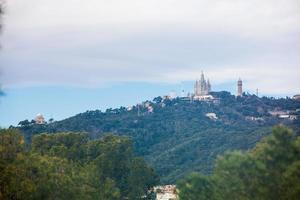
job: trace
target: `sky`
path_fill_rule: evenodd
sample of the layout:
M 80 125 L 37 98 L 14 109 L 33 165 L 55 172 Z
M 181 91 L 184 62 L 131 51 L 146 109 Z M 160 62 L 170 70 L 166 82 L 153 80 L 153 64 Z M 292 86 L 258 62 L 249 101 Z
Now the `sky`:
M 6 95 L 0 98 L 0 126 L 16 125 L 20 120 L 34 118 L 37 113 L 42 113 L 47 118 L 53 117 L 58 120 L 89 110 L 130 105 L 161 95 L 167 94 L 171 91 L 192 91 L 194 81 L 200 77 L 202 69 L 212 84 L 213 90 L 228 90 L 235 94 L 237 78 L 242 78 L 245 90 L 254 93 L 257 87 L 260 95 L 280 97 L 291 96 L 300 92 L 300 0 L 294 0 L 205 0 L 111 0 L 107 1 L 101 0 L 8 0 L 5 5 L 4 28 L 0 37 L 0 83 Z

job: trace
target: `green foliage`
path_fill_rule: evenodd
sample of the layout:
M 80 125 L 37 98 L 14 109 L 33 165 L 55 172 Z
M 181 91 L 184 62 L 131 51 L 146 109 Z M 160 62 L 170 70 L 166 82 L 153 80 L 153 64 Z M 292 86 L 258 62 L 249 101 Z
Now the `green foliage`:
M 32 123 L 27 119 L 22 121 L 21 121 L 17 124 L 23 127 L 27 127 L 32 124 L 34 123 Z
M 77 172 L 67 160 L 51 157 L 25 154 L 18 156 L 16 160 L 13 163 L 6 165 L 0 177 L 4 179 L 3 194 L 3 199 L 70 199 L 68 198 L 77 199 L 82 199 L 81 197 L 85 196 L 82 187 L 81 182 L 75 182 L 73 175 Z
M 270 116 L 269 111 L 277 109 L 282 110 L 300 108 L 300 101 L 289 99 L 258 98 L 254 95 L 246 95 L 237 98 L 228 92 L 215 92 L 211 94 L 220 99 L 220 103 L 194 101 L 194 102 L 184 100 L 179 98 L 171 100 L 164 100 L 160 97 L 154 98 L 153 102 L 145 102 L 154 108 L 153 113 L 149 113 L 145 105 L 133 106 L 132 110 L 127 110 L 123 107 L 116 109 L 108 109 L 105 113 L 98 110 L 85 112 L 64 120 L 55 122 L 45 125 L 38 125 L 22 126 L 18 128 L 24 133 L 26 141 L 30 141 L 31 137 L 37 134 L 45 132 L 49 133 L 74 131 L 77 132 L 87 132 L 91 138 L 101 138 L 105 136 L 106 132 L 110 132 L 116 135 L 125 135 L 131 138 L 138 155 L 144 157 L 147 162 L 154 168 L 161 178 L 162 183 L 173 183 L 193 171 L 196 171 L 208 174 L 212 172 L 214 161 L 218 155 L 223 153 L 228 150 L 236 149 L 245 150 L 252 148 L 261 138 L 271 133 L 271 127 L 279 123 L 285 123 L 297 130 L 300 126 L 295 121 L 283 120 Z M 211 120 L 204 115 L 210 112 L 216 113 L 218 120 Z M 246 120 L 246 116 L 261 117 L 265 120 L 259 121 L 254 121 Z
M 35 136 L 32 140 L 31 149 L 25 149 L 23 136 L 18 131 L 11 129 L 6 130 L 1 130 L 0 135 L 1 142 L 0 147 L 1 158 L 0 163 L 0 199 L 89 199 L 112 200 L 124 199 L 128 198 L 133 199 L 141 199 L 142 196 L 147 196 L 149 190 L 158 183 L 157 177 L 151 168 L 141 159 L 134 155 L 131 141 L 126 137 L 114 136 L 110 135 L 100 140 L 89 140 L 86 134 L 80 133 L 72 133 L 42 134 Z
M 292 164 L 288 166 L 287 170 L 283 173 L 283 177 L 282 188 L 286 190 L 284 192 L 282 195 L 284 200 L 285 199 L 298 199 L 300 196 L 300 162 L 299 160 L 292 163 Z
M 228 200 L 226 199 L 238 200 L 285 199 L 294 200 L 299 199 L 300 189 L 300 138 L 295 135 L 293 131 L 282 126 L 278 126 L 273 129 L 273 134 L 267 137 L 256 145 L 251 151 L 244 152 L 238 151 L 228 152 L 217 158 L 214 172 L 211 176 L 205 177 L 201 175 L 194 175 L 181 181 L 178 185 L 180 199 L 188 200 L 191 199 L 213 199 Z
M 218 194 L 217 193 L 215 184 L 213 180 L 209 177 L 200 174 L 194 173 L 185 179 L 178 182 L 178 188 L 180 188 L 179 198 L 181 199 L 192 200 L 211 200 L 216 199 Z
M 144 160 L 140 158 L 136 158 L 132 160 L 130 164 L 130 168 L 135 169 L 130 171 L 128 178 L 129 193 L 128 195 L 129 199 L 140 199 L 136 197 L 140 197 L 144 195 L 145 195 L 144 191 L 149 191 L 151 187 L 151 186 L 155 185 L 159 182 L 159 178 L 158 177 L 154 172 L 152 168 L 148 167 L 147 166 Z M 137 185 L 141 186 L 143 187 L 137 187 Z
M 217 181 L 219 194 L 222 194 L 222 199 L 256 199 L 254 195 L 263 196 L 264 192 L 263 186 L 264 182 L 262 175 L 265 171 L 265 166 L 260 162 L 255 159 L 249 155 L 245 154 L 241 152 L 235 151 L 236 152 L 226 153 L 224 156 L 217 158 L 215 170 L 213 176 L 216 181 Z
M 22 135 L 17 131 L 13 129 L 9 129 L 7 130 L 0 130 L 0 147 L 1 163 L 11 162 L 17 157 L 18 153 L 23 152 L 24 150 L 24 140 Z
M 85 144 L 86 144 L 88 140 L 88 136 L 86 134 L 82 133 L 57 133 L 52 135 L 46 134 L 42 134 L 37 136 L 33 138 L 32 143 L 32 151 L 38 153 L 42 155 L 46 154 L 52 156 L 62 157 L 71 160 L 83 161 L 85 156 Z

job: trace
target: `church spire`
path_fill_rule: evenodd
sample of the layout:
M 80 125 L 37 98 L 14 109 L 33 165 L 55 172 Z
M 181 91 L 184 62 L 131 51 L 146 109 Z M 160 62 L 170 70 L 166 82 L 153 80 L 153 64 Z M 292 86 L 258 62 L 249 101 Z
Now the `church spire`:
M 205 80 L 203 71 L 201 71 L 201 77 L 200 80 L 202 84 Z
M 207 81 L 207 92 L 210 93 L 211 91 L 211 85 L 209 79 Z

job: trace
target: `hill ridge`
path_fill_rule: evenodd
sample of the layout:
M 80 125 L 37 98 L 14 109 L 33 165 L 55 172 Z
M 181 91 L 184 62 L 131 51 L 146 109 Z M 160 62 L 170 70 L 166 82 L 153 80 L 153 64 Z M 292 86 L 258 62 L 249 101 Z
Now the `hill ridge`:
M 219 102 L 201 101 L 189 101 L 179 98 L 170 99 L 159 97 L 128 108 L 122 107 L 114 109 L 108 109 L 104 112 L 97 110 L 84 112 L 63 120 L 43 125 L 31 125 L 18 127 L 29 140 L 32 135 L 44 132 L 50 133 L 66 131 L 81 132 L 86 132 L 93 138 L 100 138 L 108 132 L 118 135 L 125 135 L 132 138 L 138 155 L 143 156 L 156 170 L 161 177 L 162 183 L 173 183 L 191 171 L 200 171 L 204 173 L 210 173 L 214 165 L 213 161 L 217 155 L 221 154 L 225 151 L 232 149 L 242 149 L 246 150 L 252 147 L 263 137 L 271 133 L 271 127 L 279 123 L 284 124 L 292 128 L 299 134 L 300 125 L 299 118 L 299 114 L 296 110 L 300 108 L 300 102 L 292 99 L 277 99 L 264 97 L 260 98 L 254 95 L 245 95 L 242 97 L 236 97 L 227 92 L 213 92 L 210 94 L 219 99 Z M 270 114 L 271 111 L 288 111 L 297 117 L 297 119 L 282 119 L 277 116 Z M 218 119 L 211 119 L 204 115 L 207 113 L 215 113 Z

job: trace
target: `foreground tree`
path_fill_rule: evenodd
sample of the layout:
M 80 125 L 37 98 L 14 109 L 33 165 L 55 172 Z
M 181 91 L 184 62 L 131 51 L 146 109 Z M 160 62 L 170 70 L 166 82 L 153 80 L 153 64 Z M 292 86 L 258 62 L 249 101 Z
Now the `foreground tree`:
M 24 138 L 20 133 L 13 129 L 7 130 L 0 130 L 0 199 L 93 199 L 108 200 L 129 199 L 140 199 L 144 196 L 147 197 L 149 189 L 158 183 L 157 177 L 151 168 L 141 159 L 134 156 L 132 145 L 131 141 L 127 137 L 108 136 L 100 140 L 90 141 L 85 133 L 71 133 L 43 134 L 33 137 L 31 149 L 25 148 Z
M 178 182 L 178 188 L 180 188 L 179 197 L 180 199 L 195 200 L 200 200 L 217 199 L 218 193 L 217 195 L 216 186 L 214 180 L 209 177 L 195 173 L 193 173 L 188 177 L 184 180 Z
M 300 191 L 300 138 L 295 135 L 292 130 L 286 128 L 281 126 L 278 126 L 273 129 L 273 134 L 267 137 L 256 145 L 251 151 L 246 152 L 236 151 L 227 153 L 217 159 L 215 169 L 212 175 L 208 177 L 198 175 L 194 175 L 182 181 L 178 184 L 179 188 L 179 195 L 180 199 L 227 199 L 238 200 L 285 199 L 294 200 L 299 199 Z

